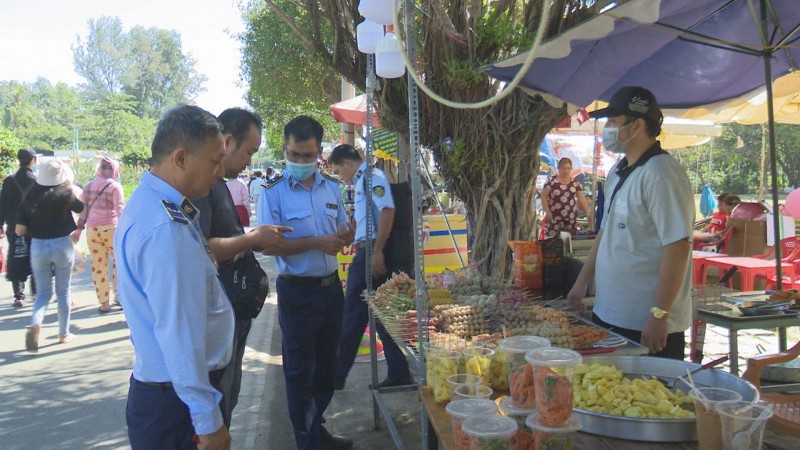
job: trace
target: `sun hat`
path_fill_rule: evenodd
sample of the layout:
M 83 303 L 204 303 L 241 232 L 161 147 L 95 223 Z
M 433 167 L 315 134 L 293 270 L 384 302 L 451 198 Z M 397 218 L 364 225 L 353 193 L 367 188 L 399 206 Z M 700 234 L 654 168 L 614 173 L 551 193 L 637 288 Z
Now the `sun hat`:
M 39 171 L 36 182 L 40 185 L 45 186 L 56 186 L 74 178 L 74 174 L 68 164 L 56 158 L 45 161 L 39 165 Z

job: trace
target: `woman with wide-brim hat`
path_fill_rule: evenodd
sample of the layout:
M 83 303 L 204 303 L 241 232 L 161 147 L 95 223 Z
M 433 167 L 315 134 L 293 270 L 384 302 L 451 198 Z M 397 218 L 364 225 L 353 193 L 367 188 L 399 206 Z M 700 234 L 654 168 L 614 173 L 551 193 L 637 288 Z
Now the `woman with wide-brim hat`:
M 52 159 L 40 164 L 39 173 L 36 183 L 27 197 L 19 212 L 16 228 L 17 235 L 29 235 L 31 239 L 30 257 L 33 274 L 37 281 L 37 293 L 33 309 L 31 325 L 26 335 L 26 350 L 37 352 L 40 328 L 53 293 L 53 278 L 55 282 L 55 292 L 58 304 L 59 343 L 69 342 L 75 337 L 69 330 L 71 310 L 70 305 L 70 287 L 74 257 L 74 250 L 70 235 L 76 228 L 72 212 L 80 213 L 84 207 L 71 188 L 72 171 L 66 163 L 57 159 Z

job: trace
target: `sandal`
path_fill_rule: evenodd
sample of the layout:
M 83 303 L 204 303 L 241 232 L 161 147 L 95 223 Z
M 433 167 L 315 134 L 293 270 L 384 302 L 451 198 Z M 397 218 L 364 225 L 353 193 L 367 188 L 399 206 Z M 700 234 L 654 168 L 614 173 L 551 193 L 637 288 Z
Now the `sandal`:
M 26 334 L 26 349 L 31 352 L 38 352 L 39 345 L 38 347 L 39 325 L 33 325 L 29 327 L 29 328 Z
M 14 301 L 13 306 L 16 307 L 23 307 L 24 305 L 23 301 L 20 299 L 18 299 Z
M 59 337 L 59 343 L 62 344 L 67 343 L 77 338 L 77 336 L 71 333 Z
M 108 305 L 105 309 L 102 305 L 98 308 L 98 312 L 101 314 L 106 314 L 110 312 L 110 308 Z

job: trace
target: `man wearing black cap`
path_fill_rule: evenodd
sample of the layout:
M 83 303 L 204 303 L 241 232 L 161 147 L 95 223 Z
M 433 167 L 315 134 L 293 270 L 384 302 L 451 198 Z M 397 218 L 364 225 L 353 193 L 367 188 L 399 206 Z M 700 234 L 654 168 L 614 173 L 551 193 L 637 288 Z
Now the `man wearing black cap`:
M 593 276 L 597 282 L 593 321 L 648 347 L 651 355 L 684 359 L 684 332 L 691 324 L 691 238 L 695 212 L 691 187 L 685 172 L 676 159 L 662 150 L 657 137 L 660 133 L 663 116 L 654 95 L 645 88 L 629 86 L 620 89 L 612 97 L 607 108 L 589 113 L 593 117 L 609 117 L 603 131 L 603 143 L 607 150 L 626 156 L 612 168 L 607 180 L 605 216 L 591 252 L 567 299 L 573 307 L 580 307 L 589 282 Z
M 22 307 L 25 296 L 24 291 L 25 282 L 31 271 L 29 258 L 15 259 L 14 254 L 16 237 L 15 230 L 17 215 L 25 195 L 35 183 L 36 179 L 32 169 L 36 161 L 36 152 L 31 148 L 24 148 L 18 151 L 17 156 L 20 166 L 17 172 L 4 180 L 0 194 L 0 239 L 4 233 L 2 226 L 7 225 L 5 233 L 8 241 L 7 266 L 6 277 L 12 284 L 15 307 Z M 32 293 L 35 293 L 35 283 L 31 276 Z M 26 238 L 28 248 L 30 248 L 30 238 Z

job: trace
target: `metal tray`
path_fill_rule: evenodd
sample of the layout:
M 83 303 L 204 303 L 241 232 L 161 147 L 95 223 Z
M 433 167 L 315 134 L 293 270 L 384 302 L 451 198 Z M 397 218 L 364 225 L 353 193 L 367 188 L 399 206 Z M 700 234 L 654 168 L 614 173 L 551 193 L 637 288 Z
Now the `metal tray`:
M 603 436 L 624 439 L 653 442 L 688 442 L 697 440 L 696 419 L 645 419 L 603 414 L 575 408 L 574 413 L 581 419 L 582 431 Z M 699 367 L 699 364 L 670 359 L 645 356 L 585 356 L 583 362 L 589 364 L 596 363 L 608 365 L 614 365 L 620 369 L 630 378 L 657 376 L 668 382 L 686 374 L 686 369 L 692 370 Z M 751 383 L 721 370 L 710 369 L 693 374 L 692 378 L 698 387 L 712 386 L 730 389 L 740 393 L 745 401 L 757 402 L 759 397 L 757 390 Z M 689 385 L 679 380 L 677 387 L 685 392 L 689 390 Z

